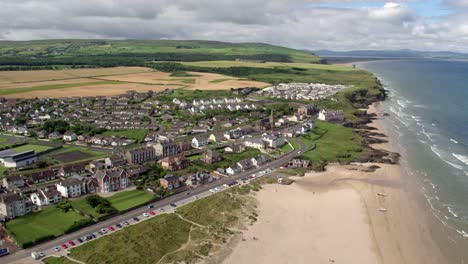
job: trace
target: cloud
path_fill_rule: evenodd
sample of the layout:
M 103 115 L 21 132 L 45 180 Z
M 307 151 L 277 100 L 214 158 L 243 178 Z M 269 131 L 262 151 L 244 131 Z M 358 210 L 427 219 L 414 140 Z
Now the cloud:
M 421 16 L 408 1 L 381 2 L 377 5 L 364 1 L 291 0 L 287 1 L 273 0 L 139 0 L 86 0 L 74 1 L 52 0 L 0 0 L 0 39 L 17 40 L 59 38 L 168 39 L 204 39 L 239 42 L 264 42 L 304 49 L 333 49 L 340 50 L 363 49 L 404 49 L 468 51 L 468 0 L 446 0 L 442 3 L 447 8 L 457 9 L 453 13 L 433 19 Z

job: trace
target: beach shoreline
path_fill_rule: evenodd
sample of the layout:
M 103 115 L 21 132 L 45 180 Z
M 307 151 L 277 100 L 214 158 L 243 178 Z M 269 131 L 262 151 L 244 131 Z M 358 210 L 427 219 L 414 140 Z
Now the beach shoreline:
M 330 164 L 324 172 L 311 172 L 302 177 L 291 177 L 296 182 L 289 186 L 267 185 L 256 197 L 259 202 L 259 220 L 245 232 L 242 236 L 255 237 L 259 240 L 240 240 L 224 263 L 242 263 L 247 260 L 253 260 L 257 263 L 321 263 L 335 262 L 344 263 L 448 263 L 431 237 L 431 228 L 423 216 L 423 209 L 408 195 L 413 191 L 404 181 L 405 174 L 403 167 L 398 165 L 375 163 L 355 163 L 348 165 Z M 376 132 L 388 135 L 377 102 L 369 106 L 368 114 L 376 114 L 377 118 L 367 125 L 377 129 Z M 388 143 L 371 144 L 371 147 L 393 152 L 398 150 L 394 138 L 385 137 Z M 381 167 L 374 172 L 368 172 L 369 167 L 373 165 Z M 305 244 L 310 245 L 309 250 L 296 251 Z M 340 228 L 345 225 L 354 232 L 346 232 Z M 347 243 L 344 250 L 340 241 L 356 241 Z M 295 223 L 290 226 L 285 226 L 281 223 Z M 362 247 L 356 248 L 356 243 Z M 278 214 L 278 210 L 284 213 Z M 279 231 L 273 227 L 278 227 Z M 321 230 L 317 235 L 317 230 Z

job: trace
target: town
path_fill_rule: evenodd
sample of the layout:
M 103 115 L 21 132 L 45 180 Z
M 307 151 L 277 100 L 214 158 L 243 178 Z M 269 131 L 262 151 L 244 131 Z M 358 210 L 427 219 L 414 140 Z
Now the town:
M 298 145 L 293 139 L 314 130 L 316 119 L 333 122 L 343 122 L 344 112 L 318 108 L 314 104 L 280 103 L 270 100 L 268 96 L 249 96 L 254 90 L 247 88 L 244 92 L 232 91 L 220 96 L 196 96 L 197 90 L 190 95 L 178 94 L 178 90 L 151 91 L 143 93 L 129 91 L 119 96 L 99 97 L 80 97 L 49 99 L 0 99 L 0 128 L 7 142 L 0 152 L 0 166 L 3 176 L 0 194 L 0 221 L 10 221 L 34 213 L 55 209 L 73 208 L 89 218 L 84 218 L 73 229 L 78 229 L 106 217 L 139 207 L 147 203 L 224 179 L 228 179 L 281 160 L 286 160 L 281 166 L 293 168 L 306 168 L 312 165 L 309 161 L 293 157 Z M 43 237 L 21 239 L 17 233 L 16 237 L 22 247 L 41 242 Z M 133 202 L 130 197 L 125 206 L 119 206 L 113 202 L 114 197 L 127 195 L 137 197 Z M 106 205 L 94 207 L 90 202 L 91 198 L 107 200 Z M 8 228 L 13 225 L 7 224 L 7 229 L 11 233 L 17 232 Z
M 262 89 L 263 90 L 258 91 L 258 95 L 268 96 L 278 98 L 290 99 L 297 100 L 303 99 L 312 100 L 317 100 L 324 99 L 335 94 L 339 91 L 350 87 L 346 85 L 334 85 L 311 83 L 280 83 L 280 84 Z

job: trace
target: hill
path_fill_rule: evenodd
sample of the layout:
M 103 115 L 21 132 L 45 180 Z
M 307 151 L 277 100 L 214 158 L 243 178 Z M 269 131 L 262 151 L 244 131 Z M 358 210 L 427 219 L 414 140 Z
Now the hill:
M 228 60 L 267 61 L 276 62 L 293 62 L 320 63 L 319 57 L 308 52 L 261 43 L 232 43 L 213 41 L 183 40 L 80 40 L 67 39 L 61 40 L 13 41 L 0 41 L 0 65 L 5 69 L 14 69 L 19 66 L 26 67 L 68 66 L 79 67 L 143 66 L 147 63 L 155 61 L 195 61 Z

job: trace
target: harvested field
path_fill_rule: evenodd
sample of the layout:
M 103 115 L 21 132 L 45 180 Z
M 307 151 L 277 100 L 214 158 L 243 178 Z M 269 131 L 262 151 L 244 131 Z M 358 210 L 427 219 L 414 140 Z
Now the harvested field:
M 16 83 L 0 84 L 0 90 L 6 90 L 11 89 L 28 87 L 41 86 L 51 85 L 70 84 L 76 84 L 96 82 L 96 80 L 91 78 L 76 78 L 74 79 L 59 80 L 51 81 L 32 82 Z
M 57 80 L 81 78 L 123 74 L 142 72 L 148 71 L 152 71 L 151 69 L 140 67 L 117 67 L 113 68 L 107 68 L 85 69 L 78 69 L 56 70 L 44 70 L 22 71 L 0 71 L 0 84 L 22 83 L 31 82 L 37 82 Z
M 61 162 L 70 162 L 74 161 L 87 159 L 93 157 L 93 155 L 77 150 L 75 151 L 67 152 L 54 155 L 51 155 L 51 157 Z

